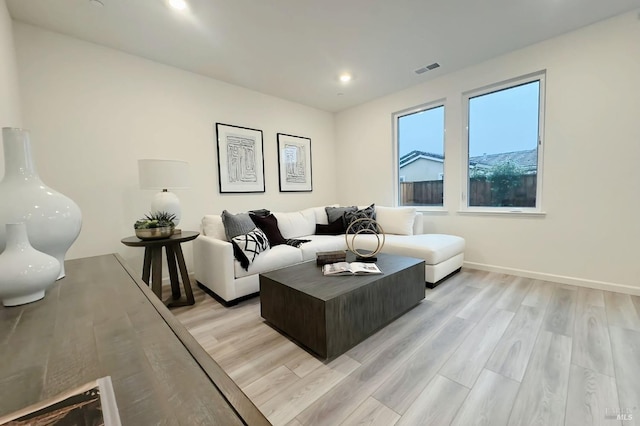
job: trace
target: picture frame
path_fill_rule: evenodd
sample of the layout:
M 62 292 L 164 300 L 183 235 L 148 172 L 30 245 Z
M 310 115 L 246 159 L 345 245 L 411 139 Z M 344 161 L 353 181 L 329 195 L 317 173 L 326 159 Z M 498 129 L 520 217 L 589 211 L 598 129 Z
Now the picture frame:
M 280 192 L 312 192 L 312 170 L 311 139 L 309 138 L 281 133 L 277 133 L 278 155 L 279 183 Z
M 221 123 L 216 123 L 219 188 L 220 193 L 265 193 L 264 162 L 263 135 L 261 130 Z

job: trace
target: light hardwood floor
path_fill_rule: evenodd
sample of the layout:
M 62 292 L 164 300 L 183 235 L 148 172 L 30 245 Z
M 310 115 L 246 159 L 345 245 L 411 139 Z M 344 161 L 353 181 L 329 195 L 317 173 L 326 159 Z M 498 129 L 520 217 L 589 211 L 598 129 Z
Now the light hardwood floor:
M 433 290 L 426 289 L 426 298 L 418 306 L 343 355 L 329 362 L 317 359 L 266 324 L 261 317 L 258 296 L 227 309 L 197 288 L 193 289 L 197 304 L 172 311 L 207 351 L 221 366 L 274 425 L 351 425 L 355 424 L 400 425 L 623 425 L 640 425 L 640 297 L 473 270 L 463 270 Z M 619 412 L 633 419 L 624 421 L 614 419 Z

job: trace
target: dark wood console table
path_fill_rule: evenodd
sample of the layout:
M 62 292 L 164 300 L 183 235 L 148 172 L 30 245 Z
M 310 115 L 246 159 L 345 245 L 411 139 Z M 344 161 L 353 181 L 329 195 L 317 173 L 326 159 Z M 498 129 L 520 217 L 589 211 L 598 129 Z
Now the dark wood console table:
M 151 425 L 158 424 L 181 425 L 269 425 L 268 421 L 221 368 L 205 351 L 117 254 L 66 261 L 66 277 L 58 281 L 47 291 L 44 300 L 12 308 L 0 307 L 0 416 L 69 390 L 103 376 L 111 376 L 122 425 Z
M 169 273 L 172 292 L 172 299 L 165 302 L 168 307 L 174 307 L 192 305 L 195 303 L 181 246 L 181 243 L 193 240 L 200 234 L 198 232 L 184 231 L 182 233 L 173 235 L 167 238 L 151 240 L 142 240 L 135 236 L 128 237 L 121 240 L 124 245 L 135 247 L 144 247 L 145 249 L 142 279 L 145 283 L 149 284 L 150 276 L 152 280 L 151 285 L 153 291 L 159 299 L 162 299 L 162 247 L 165 247 L 167 263 Z M 178 269 L 179 269 L 185 293 L 185 299 L 181 299 L 181 295 L 180 284 L 178 278 Z

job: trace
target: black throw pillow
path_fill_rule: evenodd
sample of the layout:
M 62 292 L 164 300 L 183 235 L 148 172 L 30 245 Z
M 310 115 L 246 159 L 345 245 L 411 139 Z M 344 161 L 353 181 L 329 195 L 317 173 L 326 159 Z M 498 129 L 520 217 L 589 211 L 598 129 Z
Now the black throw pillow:
M 342 217 L 340 217 L 328 225 L 316 224 L 316 228 L 315 233 L 317 235 L 337 235 L 344 234 L 345 232 L 344 222 Z
M 278 227 L 277 222 L 277 218 L 272 214 L 265 216 L 261 216 L 254 214 L 250 213 L 250 217 L 254 224 L 263 231 L 266 235 L 271 247 L 278 245 L 285 244 L 286 240 L 282 235 Z
M 251 210 L 250 209 L 249 214 L 253 214 L 257 216 L 264 217 L 269 216 L 271 213 L 271 211 L 267 209 L 258 209 L 256 210 Z

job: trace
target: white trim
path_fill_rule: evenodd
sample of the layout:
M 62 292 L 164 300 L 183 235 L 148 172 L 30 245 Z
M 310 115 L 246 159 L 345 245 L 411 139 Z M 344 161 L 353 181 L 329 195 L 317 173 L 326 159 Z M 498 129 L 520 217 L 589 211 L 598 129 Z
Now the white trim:
M 546 70 L 540 71 L 539 86 L 539 112 L 538 143 L 538 153 L 536 175 L 537 175 L 536 198 L 536 208 L 540 211 L 542 210 L 543 194 L 543 180 L 544 169 L 543 165 L 544 155 L 544 140 L 546 101 Z
M 525 214 L 538 213 L 545 214 L 542 210 L 542 199 L 544 143 L 544 125 L 546 90 L 545 80 L 546 76 L 546 70 L 541 70 L 536 72 L 479 88 L 467 91 L 462 93 L 462 132 L 463 136 L 462 157 L 462 181 L 459 213 L 465 212 L 487 214 L 487 207 L 474 207 L 468 205 L 469 179 L 469 100 L 472 98 L 511 88 L 536 81 L 539 81 L 539 102 L 537 160 L 536 174 L 537 178 L 536 193 L 536 208 L 489 207 L 491 214 L 502 212 L 510 214 Z
M 399 165 L 399 151 L 398 128 L 397 124 L 399 118 L 405 116 L 432 109 L 442 107 L 444 112 L 443 121 L 443 156 L 446 160 L 446 117 L 447 111 L 446 104 L 446 98 L 441 98 L 430 102 L 391 113 L 392 122 L 393 158 L 394 181 L 393 186 L 393 206 L 400 206 L 400 198 Z M 443 186 L 443 209 L 446 204 L 446 190 Z M 430 207 L 428 206 L 414 206 L 417 207 Z M 443 171 L 444 169 L 444 159 L 443 161 Z
M 443 206 L 427 206 L 419 205 L 417 206 L 405 206 L 408 207 L 415 207 L 418 212 L 434 214 L 441 214 L 445 215 L 449 214 L 449 213 L 448 209 Z
M 512 275 L 570 285 L 608 291 L 640 296 L 640 287 L 633 286 L 622 284 L 591 280 L 582 278 L 565 276 L 518 269 L 465 261 L 462 267 L 473 269 Z
M 170 276 L 165 276 L 164 272 L 166 271 L 163 271 L 162 286 L 170 286 L 171 284 L 170 280 Z M 192 284 L 196 282 L 195 273 L 193 272 L 189 272 L 188 270 L 188 274 L 190 281 Z M 182 286 L 182 281 L 180 276 L 180 282 Z M 184 291 L 183 287 L 181 291 Z M 193 284 L 192 287 L 193 289 Z
M 455 213 L 463 215 L 467 215 L 471 216 L 475 215 L 484 216 L 502 216 L 506 215 L 519 216 L 544 217 L 548 214 L 542 211 L 537 211 L 529 209 L 510 208 L 510 210 L 496 210 L 496 208 L 475 208 L 472 210 L 460 210 Z

